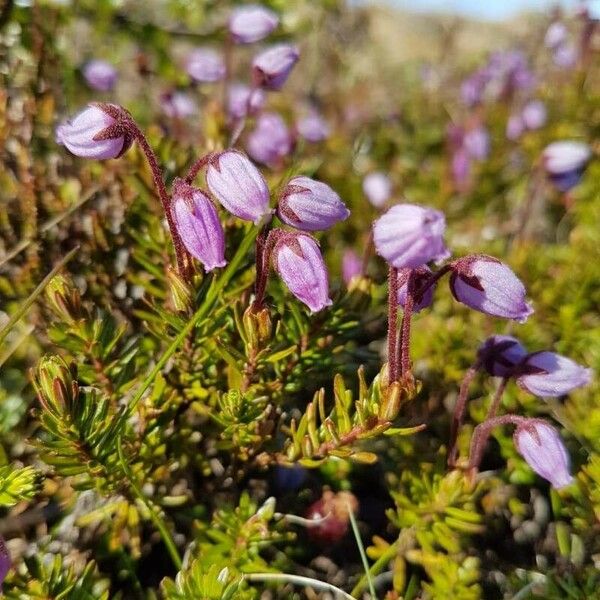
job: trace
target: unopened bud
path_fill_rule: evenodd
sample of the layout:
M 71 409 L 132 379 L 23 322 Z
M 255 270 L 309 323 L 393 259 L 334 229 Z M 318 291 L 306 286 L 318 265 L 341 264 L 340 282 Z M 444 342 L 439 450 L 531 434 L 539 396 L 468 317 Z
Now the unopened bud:
M 75 379 L 75 374 L 74 367 L 69 366 L 60 356 L 45 356 L 41 360 L 34 378 L 34 385 L 40 401 L 44 407 L 53 406 L 62 411 L 70 408 L 76 399 L 78 394 L 78 387 Z
M 63 321 L 71 323 L 84 317 L 79 290 L 65 277 L 59 274 L 54 277 L 48 285 L 46 289 L 46 296 L 54 313 Z

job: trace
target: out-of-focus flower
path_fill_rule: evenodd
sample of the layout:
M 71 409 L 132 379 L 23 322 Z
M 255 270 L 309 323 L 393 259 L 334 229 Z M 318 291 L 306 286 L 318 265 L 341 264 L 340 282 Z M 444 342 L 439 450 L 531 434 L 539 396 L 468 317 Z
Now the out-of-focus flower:
M 313 109 L 308 114 L 298 119 L 296 123 L 296 129 L 301 137 L 310 142 L 319 142 L 325 140 L 330 134 L 330 129 L 329 125 L 321 115 Z
M 194 115 L 197 113 L 197 106 L 193 99 L 188 94 L 178 91 L 162 93 L 160 99 L 160 106 L 162 111 L 167 117 L 175 119 L 184 119 Z
M 355 513 L 358 509 L 358 502 L 356 498 L 352 493 L 344 491 L 336 493 L 326 489 L 323 493 L 322 497 L 310 506 L 306 514 L 307 519 L 318 521 L 319 523 L 309 528 L 308 533 L 311 539 L 319 543 L 328 545 L 337 543 L 345 536 L 348 531 L 350 522 L 349 518 L 348 507 Z
M 227 104 L 229 116 L 235 119 L 240 119 L 245 117 L 249 114 L 254 114 L 261 110 L 264 105 L 266 98 L 265 93 L 261 88 L 252 89 L 247 85 L 240 83 L 232 83 L 228 89 L 228 100 Z
M 466 188 L 470 178 L 471 168 L 471 158 L 464 148 L 460 148 L 453 152 L 451 160 L 451 169 L 453 180 L 459 190 L 463 190 Z
M 569 140 L 554 142 L 547 146 L 543 152 L 542 156 L 542 160 L 547 173 L 554 184 L 559 190 L 566 192 L 578 184 L 591 157 L 591 149 L 584 143 Z
M 536 419 L 529 419 L 517 427 L 513 437 L 516 448 L 534 472 L 550 482 L 554 488 L 559 489 L 568 485 L 573 481 L 570 471 L 570 460 L 566 449 L 557 430 L 546 422 Z
M 189 185 L 181 179 L 176 179 L 173 186 L 174 190 L 171 208 L 173 218 L 178 234 L 189 253 L 202 263 L 207 272 L 219 267 L 223 267 L 226 263 L 224 256 L 225 246 L 224 232 L 215 207 L 209 198 L 201 191 Z
M 577 388 L 586 385 L 591 381 L 592 373 L 591 369 L 583 367 L 570 359 L 555 353 L 546 351 L 529 354 L 518 367 L 520 374 L 517 380 L 518 384 L 532 394 L 543 397 L 556 397 L 564 395 Z
M 570 69 L 576 65 L 578 58 L 578 51 L 576 45 L 569 43 L 565 43 L 558 46 L 553 53 L 553 61 L 556 66 L 565 69 Z
M 335 191 L 326 184 L 304 176 L 297 176 L 290 180 L 283 191 L 278 206 L 278 215 L 282 221 L 291 226 L 308 231 L 326 230 L 338 222 L 344 220 L 349 216 L 350 212 Z
M 500 335 L 493 335 L 486 340 L 480 347 L 478 351 L 478 357 L 481 362 L 484 369 L 491 375 L 495 377 L 509 377 L 514 372 L 515 366 L 521 362 L 527 355 L 527 351 L 518 339 L 510 336 Z
M 568 33 L 566 27 L 563 23 L 559 21 L 554 21 L 548 28 L 545 35 L 544 40 L 546 47 L 554 49 L 562 44 L 566 41 Z
M 299 52 L 296 46 L 285 44 L 279 44 L 265 50 L 256 56 L 252 62 L 253 76 L 255 84 L 269 90 L 279 90 L 286 81 L 293 67 L 299 59 Z
M 466 132 L 463 139 L 463 144 L 466 151 L 470 157 L 476 160 L 485 160 L 489 154 L 490 141 L 489 134 L 486 128 L 482 126 L 478 126 Z
M 470 107 L 477 105 L 482 101 L 488 79 L 486 75 L 483 71 L 478 71 L 463 81 L 461 85 L 460 92 L 463 103 Z
M 547 112 L 544 103 L 538 100 L 532 100 L 525 105 L 522 111 L 522 119 L 526 129 L 533 130 L 543 127 L 547 119 Z
M 506 127 L 506 137 L 510 140 L 515 141 L 524 133 L 525 127 L 521 114 L 513 114 L 509 116 Z
M 196 82 L 206 83 L 217 82 L 224 78 L 226 71 L 225 63 L 222 55 L 212 48 L 200 47 L 191 51 L 188 55 L 185 62 L 185 69 L 189 76 Z
M 270 196 L 268 186 L 262 175 L 245 154 L 235 150 L 227 150 L 211 158 L 206 171 L 206 179 L 209 190 L 228 211 L 239 218 L 259 224 L 272 214 L 269 204 Z
M 237 43 L 246 44 L 256 42 L 261 40 L 270 34 L 279 25 L 279 19 L 276 13 L 271 10 L 259 5 L 248 5 L 239 7 L 233 11 L 229 21 L 229 30 L 233 38 Z
M 362 260 L 354 250 L 349 248 L 344 251 L 342 259 L 342 278 L 345 284 L 348 285 L 354 277 L 359 276 L 362 271 Z
M 392 185 L 388 176 L 381 172 L 372 172 L 365 176 L 362 183 L 363 192 L 369 201 L 374 207 L 379 208 L 381 207 L 390 199 L 392 191 Z
M 283 491 L 294 491 L 300 488 L 307 478 L 308 474 L 307 469 L 298 465 L 287 467 L 277 465 L 274 469 L 274 478 L 276 487 Z
M 118 79 L 118 73 L 113 65 L 103 60 L 99 60 L 95 59 L 90 61 L 85 64 L 82 70 L 83 75 L 89 87 L 97 91 L 109 91 L 113 89 Z
M 507 265 L 492 257 L 481 255 L 474 255 L 455 260 L 451 267 L 452 271 L 450 282 L 451 290 L 456 300 L 474 309 L 489 315 L 513 319 L 519 322 L 524 322 L 533 311 L 532 307 L 525 301 L 526 292 L 522 283 Z
M 5 578 L 12 565 L 10 557 L 4 540 L 0 535 L 0 593 Z
M 414 287 L 415 293 L 423 287 L 432 275 L 432 271 L 425 265 L 414 269 L 400 269 L 398 275 L 398 304 L 404 308 L 406 303 L 408 290 L 408 279 L 411 272 L 413 273 Z M 432 284 L 425 292 L 417 302 L 415 302 L 412 309 L 413 313 L 417 313 L 431 305 L 433 301 L 433 296 L 436 284 Z
M 253 159 L 266 165 L 272 167 L 278 166 L 285 157 L 291 152 L 293 145 L 291 134 L 283 119 L 279 114 L 270 112 L 265 112 L 258 117 L 255 128 L 249 135 L 247 143 L 248 152 Z
M 328 272 L 316 241 L 310 235 L 273 230 L 280 234 L 273 248 L 273 263 L 276 270 L 292 294 L 307 306 L 312 313 L 317 312 L 332 304 L 329 294 Z
M 440 211 L 414 204 L 399 204 L 391 208 L 374 223 L 373 227 L 374 241 L 377 252 L 389 263 L 396 268 L 416 268 L 432 260 L 438 261 L 448 257 L 449 253 L 443 240 L 446 225 L 444 215 Z
M 77 156 L 85 158 L 100 159 L 118 158 L 131 146 L 131 140 L 125 131 L 117 130 L 117 117 L 122 108 L 116 105 L 102 104 L 91 104 L 73 118 L 59 125 L 56 130 L 56 141 Z

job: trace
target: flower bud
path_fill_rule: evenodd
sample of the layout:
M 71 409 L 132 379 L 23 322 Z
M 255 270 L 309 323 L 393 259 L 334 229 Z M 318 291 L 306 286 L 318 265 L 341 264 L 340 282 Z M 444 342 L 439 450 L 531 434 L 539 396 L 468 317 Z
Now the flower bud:
M 168 118 L 177 119 L 184 119 L 192 116 L 197 113 L 197 106 L 193 99 L 187 94 L 177 91 L 160 94 L 160 106 L 162 111 Z
M 209 190 L 230 213 L 242 219 L 251 221 L 258 225 L 266 219 L 272 212 L 269 206 L 270 196 L 266 181 L 258 170 L 244 153 L 234 150 L 228 150 L 219 154 L 214 155 L 209 162 L 206 173 L 206 179 Z
M 48 410 L 52 412 L 70 412 L 71 408 L 78 397 L 78 387 L 75 380 L 76 374 L 74 366 L 69 366 L 60 356 L 45 356 L 40 360 L 33 380 L 33 384 L 41 404 Z
M 383 172 L 372 172 L 365 176 L 362 183 L 362 188 L 365 195 L 369 201 L 374 207 L 379 208 L 381 207 L 390 199 L 392 191 L 392 187 L 390 179 Z
M 257 311 L 251 306 L 244 313 L 242 319 L 244 327 L 245 333 L 251 346 L 255 348 L 270 339 L 272 334 L 272 323 L 269 310 L 268 308 L 263 308 Z
M 328 138 L 330 134 L 330 128 L 328 124 L 320 114 L 313 110 L 309 113 L 296 121 L 296 129 L 299 135 L 307 141 L 315 143 L 320 142 Z
M 311 539 L 319 543 L 330 545 L 340 541 L 348 532 L 350 519 L 348 510 L 355 512 L 358 510 L 358 502 L 356 498 L 352 493 L 344 491 L 336 493 L 329 490 L 324 490 L 322 497 L 310 506 L 306 514 L 306 518 L 318 522 L 307 530 Z
M 191 308 L 192 304 L 193 290 L 187 283 L 182 276 L 178 272 L 170 266 L 167 270 L 167 278 L 170 288 L 172 301 L 176 311 L 182 312 L 186 312 Z
M 97 91 L 108 91 L 112 90 L 116 83 L 118 76 L 116 69 L 108 62 L 101 60 L 92 60 L 85 64 L 82 71 L 83 76 L 90 88 Z
M 406 268 L 398 271 L 398 304 L 404 308 L 406 303 L 408 290 L 408 283 L 409 275 L 413 272 L 413 289 L 416 295 L 427 283 L 432 275 L 432 271 L 426 265 L 413 269 Z M 418 300 L 413 304 L 412 312 L 417 313 L 431 305 L 433 301 L 433 295 L 436 285 L 434 284 L 426 289 L 425 294 L 419 295 Z
M 557 397 L 567 394 L 574 389 L 586 385 L 591 381 L 592 373 L 591 369 L 583 367 L 570 359 L 555 353 L 547 351 L 543 351 L 530 354 L 521 362 L 518 368 L 519 372 L 517 383 L 523 388 L 532 394 L 543 397 Z
M 60 124 L 56 130 L 56 141 L 75 155 L 84 158 L 98 159 L 100 160 L 120 157 L 130 146 L 132 141 L 125 129 L 119 126 L 118 119 L 120 113 L 125 113 L 122 108 L 113 104 L 91 104 L 72 119 Z
M 342 259 L 342 278 L 345 284 L 348 286 L 353 278 L 362 274 L 362 260 L 353 249 L 345 249 Z
M 328 273 L 317 242 L 308 235 L 274 230 L 279 234 L 273 249 L 273 262 L 276 270 L 288 288 L 294 296 L 307 305 L 311 312 L 317 312 L 332 304 L 329 294 Z
M 549 481 L 554 488 L 559 489 L 568 485 L 573 481 L 570 471 L 570 463 L 569 456 L 557 430 L 546 422 L 535 419 L 530 419 L 519 425 L 516 430 L 513 437 L 516 449 L 520 453 L 531 468 L 540 476 Z
M 220 222 L 216 208 L 208 197 L 201 191 L 189 185 L 179 178 L 174 181 L 174 190 L 171 208 L 173 218 L 178 234 L 189 253 L 202 263 L 207 272 L 219 267 L 223 267 L 226 263 L 224 256 L 225 244 L 223 228 Z
M 441 260 L 448 257 L 449 253 L 444 244 L 443 237 L 446 225 L 443 213 L 433 209 L 413 204 L 399 204 L 390 209 L 373 224 L 374 243 L 377 251 L 388 263 L 397 268 L 416 268 L 432 260 Z
M 578 184 L 584 172 L 591 155 L 591 150 L 586 144 L 574 141 L 561 141 L 552 143 L 545 148 L 542 155 L 542 160 L 545 168 L 551 180 L 558 189 L 565 192 Z
M 249 5 L 235 8 L 229 20 L 229 30 L 235 42 L 243 44 L 247 44 L 259 41 L 269 35 L 279 25 L 279 18 L 274 12 L 264 7 L 257 5 Z
M 522 119 L 526 129 L 533 130 L 543 127 L 546 122 L 547 116 L 547 112 L 544 103 L 538 100 L 532 100 L 525 105 L 522 111 Z
M 527 352 L 523 345 L 514 337 L 502 335 L 493 335 L 486 340 L 480 347 L 478 351 L 478 357 L 481 362 L 483 367 L 491 376 L 500 377 L 510 377 L 514 372 L 515 366 L 523 360 L 527 354 Z
M 279 90 L 285 83 L 293 67 L 299 59 L 299 52 L 296 46 L 285 44 L 278 44 L 262 52 L 255 57 L 252 63 L 253 77 L 255 84 L 269 90 Z
M 72 323 L 84 317 L 85 313 L 82 308 L 81 297 L 79 290 L 61 274 L 56 274 L 46 288 L 45 294 L 54 313 L 63 321 L 68 323 Z
M 9 553 L 4 540 L 0 535 L 0 593 L 2 588 L 2 585 L 12 565 Z
M 483 255 L 473 255 L 459 259 L 452 264 L 452 274 L 450 280 L 450 288 L 456 300 L 474 309 L 489 315 L 512 319 L 523 323 L 534 310 L 525 300 L 526 291 L 522 283 L 516 276 L 509 267 L 492 257 Z
M 229 116 L 234 119 L 241 119 L 245 117 L 249 114 L 256 114 L 263 106 L 266 99 L 265 93 L 262 89 L 258 88 L 252 90 L 249 86 L 239 83 L 235 83 L 229 86 L 228 91 L 227 108 Z
M 187 57 L 185 64 L 185 69 L 188 75 L 196 82 L 205 83 L 217 82 L 224 78 L 226 72 L 226 68 L 224 60 L 221 54 L 211 48 L 201 47 L 191 51 Z
M 257 161 L 271 167 L 277 167 L 282 161 L 291 151 L 293 146 L 293 142 L 288 128 L 280 115 L 276 113 L 263 113 L 258 117 L 255 129 L 249 134 L 247 145 L 250 156 Z
M 278 207 L 278 217 L 287 224 L 302 230 L 313 231 L 328 229 L 338 222 L 344 220 L 349 216 L 350 212 L 335 191 L 326 184 L 304 176 L 299 176 L 291 179 L 283 190 Z

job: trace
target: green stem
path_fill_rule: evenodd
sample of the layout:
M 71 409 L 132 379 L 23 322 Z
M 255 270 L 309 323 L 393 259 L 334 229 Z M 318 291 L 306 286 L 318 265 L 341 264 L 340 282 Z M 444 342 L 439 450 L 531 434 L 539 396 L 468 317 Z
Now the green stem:
M 132 489 L 135 495 L 145 506 L 149 512 L 152 521 L 158 529 L 163 540 L 166 546 L 173 563 L 178 571 L 182 568 L 182 562 L 173 539 L 167 527 L 152 505 L 149 499 L 144 496 L 140 488 L 136 482 L 135 477 L 124 458 L 120 436 L 117 440 L 117 449 L 120 463 L 129 485 Z
M 12 328 L 25 314 L 57 272 L 67 263 L 72 259 L 75 254 L 79 251 L 79 247 L 77 246 L 61 259 L 57 265 L 49 272 L 31 294 L 19 307 L 6 324 L 0 331 L 0 343 L 2 343 Z
M 397 544 L 392 544 L 370 568 L 368 572 L 369 576 L 366 575 L 362 576 L 350 593 L 354 596 L 358 596 L 367 585 L 370 578 L 377 575 L 382 572 L 382 571 L 390 561 L 393 558 L 398 554 Z
M 225 287 L 232 278 L 246 254 L 254 242 L 256 234 L 255 228 L 251 228 L 246 234 L 239 246 L 234 256 L 222 274 L 220 278 L 213 280 L 213 284 L 209 288 L 202 303 L 186 325 L 171 343 L 142 383 L 140 387 L 129 403 L 126 417 L 130 416 L 145 393 L 164 366 L 195 326 L 206 317 L 218 295 Z
M 367 558 L 358 527 L 351 505 L 347 502 L 347 508 L 353 532 L 359 551 L 365 572 L 365 576 L 368 584 L 370 594 L 372 600 L 377 600 Z

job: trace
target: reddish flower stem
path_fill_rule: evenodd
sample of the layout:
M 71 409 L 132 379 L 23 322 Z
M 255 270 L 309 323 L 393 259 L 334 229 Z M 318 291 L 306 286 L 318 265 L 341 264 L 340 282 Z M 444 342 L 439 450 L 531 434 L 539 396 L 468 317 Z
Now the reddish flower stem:
M 127 128 L 131 135 L 138 143 L 148 162 L 152 175 L 155 188 L 164 210 L 173 243 L 175 251 L 178 271 L 184 279 L 189 280 L 189 266 L 191 262 L 178 233 L 171 212 L 171 199 L 167 191 L 156 155 L 147 140 L 145 136 L 133 119 L 129 119 L 127 123 Z
M 389 381 L 390 385 L 399 380 L 399 370 L 397 348 L 397 340 L 398 332 L 397 328 L 398 312 L 398 269 L 390 265 L 388 275 L 388 359 Z
M 414 304 L 414 287 L 415 281 L 412 269 L 407 278 L 407 291 L 401 327 L 401 340 L 399 361 L 401 366 L 401 375 L 404 376 L 409 373 L 411 369 L 410 352 L 410 339 L 411 321 Z
M 478 360 L 468 369 L 461 383 L 458 398 L 454 410 L 452 421 L 448 451 L 448 467 L 454 467 L 457 459 L 457 443 L 458 433 L 463 423 L 466 411 L 468 396 L 468 391 L 471 384 L 478 372 L 482 362 Z
M 273 236 L 269 235 L 271 222 L 263 226 L 256 239 L 256 250 L 255 254 L 256 266 L 255 298 L 252 305 L 253 312 L 256 312 L 262 309 L 264 304 L 264 297 L 269 274 L 270 258 L 274 243 Z
M 205 167 L 214 155 L 215 154 L 211 152 L 203 156 L 202 156 L 195 161 L 189 169 L 187 174 L 185 177 L 185 182 L 191 185 L 193 181 L 197 176 L 200 171 Z

